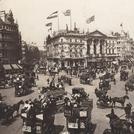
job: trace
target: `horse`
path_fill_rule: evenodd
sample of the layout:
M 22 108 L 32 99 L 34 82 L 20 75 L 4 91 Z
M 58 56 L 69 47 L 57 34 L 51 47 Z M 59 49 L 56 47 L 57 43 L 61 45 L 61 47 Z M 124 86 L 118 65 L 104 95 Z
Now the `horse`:
M 125 100 L 130 98 L 126 95 L 122 97 L 115 97 L 111 98 L 112 102 L 112 105 L 115 107 L 116 102 L 120 103 L 122 106 L 123 108 L 124 106 Z
M 112 134 L 127 134 L 131 131 L 130 130 L 131 123 L 124 119 L 120 119 L 117 115 L 113 114 L 107 114 L 106 117 L 108 117 L 110 119 L 110 123 L 109 121 L 110 125 Z
M 20 101 L 12 106 L 15 113 L 16 111 L 18 116 L 19 113 L 20 105 L 25 103 L 23 102 L 25 101 L 21 100 Z

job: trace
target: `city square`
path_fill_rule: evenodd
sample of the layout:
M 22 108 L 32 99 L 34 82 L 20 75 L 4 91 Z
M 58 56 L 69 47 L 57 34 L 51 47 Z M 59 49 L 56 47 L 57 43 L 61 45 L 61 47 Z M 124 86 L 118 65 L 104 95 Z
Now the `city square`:
M 67 1 L 55 0 L 46 1 L 40 0 L 39 2 L 30 0 L 29 1 L 5 0 L 0 0 L 0 133 L 3 134 L 134 134 L 134 61 L 133 18 L 132 14 L 133 6 L 133 2 L 128 3 L 125 1 L 121 2 L 103 0 L 100 2 L 90 0 L 80 1 Z M 122 2 L 122 8 L 120 5 Z

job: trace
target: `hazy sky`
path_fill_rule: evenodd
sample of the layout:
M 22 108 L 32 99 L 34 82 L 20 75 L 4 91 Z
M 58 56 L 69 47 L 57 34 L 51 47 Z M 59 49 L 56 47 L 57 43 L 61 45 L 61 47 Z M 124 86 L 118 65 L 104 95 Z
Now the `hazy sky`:
M 94 31 L 92 30 L 98 29 L 105 32 L 106 33 L 110 33 L 110 31 L 120 31 L 121 29 L 120 24 L 123 23 L 124 30 L 129 31 L 129 32 L 132 37 L 134 36 L 134 0 L 0 0 L 0 10 L 4 10 L 3 9 L 7 11 L 11 9 L 13 12 L 14 16 L 17 20 L 19 25 L 19 28 L 22 34 L 22 39 L 27 41 L 36 42 L 41 46 L 42 46 L 46 35 L 47 35 L 48 31 L 45 25 L 48 22 L 52 22 L 46 20 L 46 17 L 50 15 L 52 12 L 56 11 L 60 11 L 60 15 L 59 19 L 60 25 L 60 29 L 65 29 L 65 25 L 70 23 L 69 17 L 65 17 L 62 12 L 68 9 L 71 9 L 72 15 L 72 23 L 76 22 L 78 28 L 79 27 L 82 32 L 85 28 L 85 32 L 88 27 L 90 31 Z M 95 22 L 92 23 L 88 25 L 86 23 L 86 19 L 92 16 L 93 15 L 95 15 Z M 53 25 L 54 30 L 57 30 L 57 19 L 53 19 Z

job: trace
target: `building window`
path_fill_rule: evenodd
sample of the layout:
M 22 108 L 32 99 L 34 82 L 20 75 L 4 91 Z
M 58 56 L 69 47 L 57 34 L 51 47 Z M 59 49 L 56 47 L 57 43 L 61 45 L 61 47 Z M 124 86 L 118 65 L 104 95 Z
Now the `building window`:
M 100 54 L 102 54 L 102 44 L 100 44 Z
M 75 39 L 75 42 L 77 42 L 77 39 Z
M 114 54 L 114 47 L 112 50 L 112 54 Z
M 82 39 L 81 38 L 80 43 L 82 43 Z
M 72 39 L 70 39 L 70 42 L 72 42 Z
M 109 54 L 111 54 L 111 49 L 109 49 Z
M 96 44 L 94 44 L 94 53 L 96 56 Z

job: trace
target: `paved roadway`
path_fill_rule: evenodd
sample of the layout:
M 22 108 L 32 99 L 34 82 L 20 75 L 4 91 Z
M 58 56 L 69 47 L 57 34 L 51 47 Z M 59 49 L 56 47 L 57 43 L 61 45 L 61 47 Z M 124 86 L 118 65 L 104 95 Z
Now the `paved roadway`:
M 86 85 L 82 85 L 79 83 L 79 79 L 74 77 L 73 80 L 73 85 L 71 86 L 66 85 L 66 91 L 71 93 L 71 91 L 72 87 L 76 87 L 81 86 L 85 88 L 86 92 L 90 94 L 90 98 L 94 99 L 93 100 L 93 104 L 92 118 L 92 122 L 96 124 L 95 134 L 102 134 L 104 130 L 104 129 L 109 128 L 109 121 L 106 117 L 105 115 L 109 113 L 110 113 L 111 109 L 109 108 L 103 109 L 97 108 L 96 103 L 97 98 L 96 97 L 94 93 L 94 89 L 97 87 L 98 87 L 99 80 L 97 79 L 93 82 L 93 86 Z M 7 103 L 13 105 L 11 104 L 17 103 L 20 99 L 26 100 L 30 98 L 32 99 L 36 97 L 38 97 L 38 89 L 37 87 L 33 88 L 34 92 L 32 94 L 22 97 L 14 97 L 14 88 L 6 89 L 0 89 L 1 94 L 6 96 L 8 97 L 4 99 Z M 5 125 L 0 124 L 0 134 L 22 134 L 21 127 L 22 129 L 22 121 L 20 117 L 17 117 L 12 123 Z M 114 86 L 112 82 L 112 87 L 108 94 L 113 97 L 114 96 L 121 96 L 125 95 L 125 93 L 124 86 L 125 82 L 119 81 L 119 74 L 116 75 L 117 84 L 115 85 Z M 56 115 L 55 124 L 61 126 L 65 126 L 65 119 L 63 115 L 64 114 L 58 114 Z M 46 80 L 48 77 L 49 76 L 39 75 L 39 81 L 37 81 L 37 82 L 38 88 L 47 84 Z M 115 113 L 119 116 L 124 114 L 124 110 L 117 108 L 115 108 Z M 134 93 L 130 91 L 129 95 L 130 99 L 129 100 L 132 104 L 134 107 Z M 64 127 L 63 130 L 66 130 L 66 127 Z

